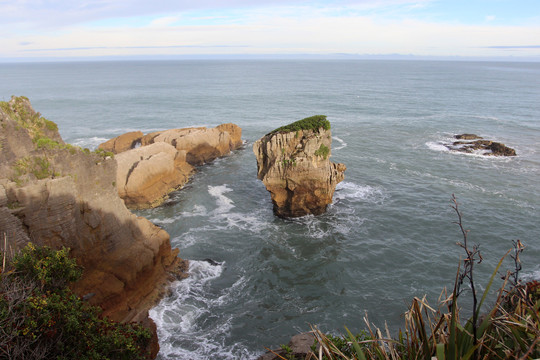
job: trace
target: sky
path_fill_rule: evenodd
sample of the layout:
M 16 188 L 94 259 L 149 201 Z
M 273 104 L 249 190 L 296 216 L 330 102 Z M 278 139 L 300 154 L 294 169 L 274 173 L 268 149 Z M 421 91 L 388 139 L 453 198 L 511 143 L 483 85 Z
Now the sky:
M 291 55 L 393 55 L 439 57 L 478 57 L 482 58 L 507 57 L 540 61 L 540 0 L 343 0 L 321 1 L 285 0 L 0 0 L 0 60 L 69 58 L 214 55 L 231 56 L 253 55 L 258 56 Z

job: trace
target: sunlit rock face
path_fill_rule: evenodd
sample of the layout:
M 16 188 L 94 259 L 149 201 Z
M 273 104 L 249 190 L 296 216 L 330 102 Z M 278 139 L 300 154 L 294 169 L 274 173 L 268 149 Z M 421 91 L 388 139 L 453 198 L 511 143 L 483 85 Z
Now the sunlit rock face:
M 316 215 L 324 213 L 332 200 L 336 185 L 344 179 L 344 172 L 347 167 L 343 164 L 330 162 L 332 140 L 329 123 L 325 120 L 324 125 L 319 127 L 317 122 L 311 129 L 293 129 L 277 130 L 266 135 L 254 143 L 253 148 L 257 161 L 258 171 L 258 178 L 262 181 L 271 195 L 274 212 L 278 217 L 298 217 L 312 214 Z

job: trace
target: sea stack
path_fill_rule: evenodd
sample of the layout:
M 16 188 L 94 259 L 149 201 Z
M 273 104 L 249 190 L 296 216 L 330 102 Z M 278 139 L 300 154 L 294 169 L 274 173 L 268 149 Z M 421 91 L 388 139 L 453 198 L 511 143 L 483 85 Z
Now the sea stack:
M 258 172 L 258 179 L 262 180 L 271 195 L 274 212 L 278 217 L 298 217 L 311 214 L 318 215 L 326 211 L 327 205 L 331 203 L 336 185 L 344 179 L 345 164 L 337 164 L 330 162 L 332 140 L 329 122 L 324 115 L 316 115 L 276 129 L 255 142 L 253 148 L 257 160 Z

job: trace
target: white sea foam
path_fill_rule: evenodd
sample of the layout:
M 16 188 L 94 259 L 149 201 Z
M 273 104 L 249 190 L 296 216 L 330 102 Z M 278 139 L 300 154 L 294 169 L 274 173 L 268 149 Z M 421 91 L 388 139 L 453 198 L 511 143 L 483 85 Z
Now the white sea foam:
M 431 142 L 426 142 L 425 144 L 430 150 L 442 152 L 450 152 L 450 149 L 449 149 L 445 146 L 443 142 L 437 141 L 429 141 Z
M 347 145 L 347 143 L 343 140 L 340 138 L 336 136 L 333 136 L 332 138 L 340 143 L 340 146 L 336 147 L 332 149 L 333 151 L 340 150 L 346 147 Z
M 78 138 L 73 141 L 72 142 L 73 145 L 79 146 L 84 148 L 88 148 L 92 150 L 96 149 L 100 144 L 109 140 L 108 138 L 98 137 L 93 137 L 89 138 Z
M 384 200 L 385 196 L 382 189 L 374 187 L 367 185 L 360 185 L 350 182 L 344 182 L 339 183 L 336 187 L 336 191 L 334 195 L 334 201 L 345 200 L 356 202 L 361 201 L 366 201 L 375 203 L 379 203 Z
M 223 194 L 233 191 L 232 189 L 228 188 L 226 184 L 218 186 L 208 186 L 208 191 L 210 195 L 216 198 L 216 202 L 218 206 L 213 212 L 215 214 L 221 214 L 226 213 L 235 207 L 234 202 Z

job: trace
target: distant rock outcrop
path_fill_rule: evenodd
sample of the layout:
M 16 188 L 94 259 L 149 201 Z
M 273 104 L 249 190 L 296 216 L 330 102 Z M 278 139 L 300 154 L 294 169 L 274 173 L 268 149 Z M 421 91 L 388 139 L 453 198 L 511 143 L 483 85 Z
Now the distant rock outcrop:
M 130 208 L 145 208 L 157 206 L 162 203 L 168 193 L 181 187 L 187 182 L 194 171 L 194 166 L 203 164 L 226 155 L 242 146 L 241 133 L 241 128 L 234 124 L 224 124 L 210 129 L 203 127 L 195 128 L 173 129 L 155 132 L 145 135 L 141 133 L 127 133 L 100 145 L 100 149 L 109 149 L 117 152 L 118 171 L 116 184 L 120 196 Z M 131 143 L 131 147 L 126 148 L 117 145 Z M 132 148 L 139 143 L 140 147 Z
M 477 151 L 481 152 L 482 155 L 489 156 L 516 156 L 516 151 L 501 143 L 489 140 L 485 140 L 481 137 L 474 134 L 460 134 L 454 136 L 454 138 L 461 141 L 455 141 L 450 144 L 445 145 L 449 150 L 460 152 L 471 153 Z
M 136 131 L 132 132 L 129 132 L 109 140 L 106 142 L 99 145 L 99 148 L 105 151 L 109 151 L 117 154 L 131 149 L 135 147 L 141 140 L 144 134 L 140 131 Z
M 117 178 L 117 162 L 113 158 L 66 144 L 61 139 L 55 124 L 43 118 L 33 110 L 27 98 L 13 98 L 8 102 L 0 102 L 0 168 L 0 235 L 5 234 L 9 247 L 3 250 L 4 242 L 0 242 L 0 251 L 20 248 L 29 240 L 38 245 L 47 245 L 54 248 L 69 247 L 72 254 L 84 268 L 83 276 L 73 287 L 79 295 L 94 293 L 88 302 L 103 307 L 105 314 L 116 320 L 127 321 L 138 321 L 146 318 L 148 309 L 155 303 L 173 271 L 178 273 L 183 263 L 177 256 L 179 250 L 171 248 L 168 233 L 147 220 L 130 212 L 118 195 L 116 184 Z
M 275 130 L 254 143 L 253 148 L 257 161 L 258 171 L 258 178 L 263 181 L 272 198 L 274 213 L 281 217 L 297 217 L 312 214 L 318 215 L 324 213 L 331 202 L 336 185 L 344 178 L 345 165 L 332 163 L 329 159 L 331 155 L 331 139 L 330 125 L 325 116 L 313 116 Z

